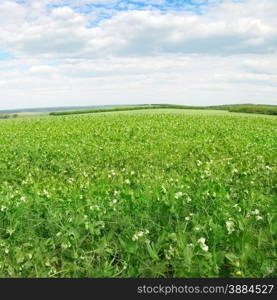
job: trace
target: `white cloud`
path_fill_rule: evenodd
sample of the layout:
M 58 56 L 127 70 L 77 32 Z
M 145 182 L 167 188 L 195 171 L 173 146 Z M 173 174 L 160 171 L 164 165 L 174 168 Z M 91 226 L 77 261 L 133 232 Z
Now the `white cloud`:
M 275 55 L 271 56 L 267 55 L 269 56 L 260 57 L 253 59 L 255 58 L 249 58 L 242 62 L 242 67 L 243 67 L 245 71 L 252 73 L 265 74 L 273 74 L 271 75 L 277 74 L 277 56 Z
M 110 19 L 102 21 L 98 26 L 90 28 L 88 16 L 79 14 L 68 7 L 61 7 L 53 9 L 49 15 L 43 15 L 32 22 L 25 21 L 16 31 L 5 28 L 0 31 L 0 40 L 6 46 L 8 50 L 19 56 L 33 56 L 53 58 L 60 57 L 91 57 L 107 55 L 111 56 L 146 55 L 155 55 L 163 53 L 204 53 L 228 55 L 242 53 L 273 53 L 277 51 L 277 20 L 271 18 L 273 7 L 277 12 L 277 2 L 263 2 L 264 9 L 268 14 L 263 13 L 261 9 L 255 13 L 252 7 L 254 2 L 261 8 L 261 1 L 251 0 L 244 4 L 227 2 L 207 11 L 205 15 L 197 15 L 190 12 L 184 12 L 176 14 L 169 12 L 165 14 L 158 11 L 129 11 L 119 12 Z M 237 18 L 229 15 L 232 10 Z M 239 16 L 238 10 L 244 11 Z M 245 11 L 249 11 L 252 13 L 247 15 Z
M 82 14 L 68 5 L 78 5 L 100 1 L 58 1 L 46 0 L 38 1 L 30 0 L 28 6 L 18 4 L 12 0 L 0 2 L 0 48 L 18 57 L 16 60 L 2 61 L 0 65 L 0 107 L 24 106 L 81 105 L 94 104 L 164 102 L 204 105 L 209 104 L 245 102 L 276 103 L 277 81 L 277 21 L 276 16 L 277 2 L 272 0 L 265 1 L 251 0 L 236 2 L 230 0 L 220 1 L 208 1 L 212 4 L 204 7 L 201 15 L 186 10 L 162 12 L 154 10 L 113 11 L 111 18 L 102 20 L 98 25 L 90 26 L 92 16 L 96 17 L 98 11 Z M 62 7 L 45 7 L 52 3 L 67 4 Z M 163 4 L 163 1 L 152 1 L 148 4 Z M 104 3 L 113 5 L 116 1 L 111 0 Z
M 11 25 L 15 23 L 19 23 L 23 22 L 25 18 L 27 13 L 26 8 L 14 2 L 8 1 L 2 1 L 4 2 L 0 2 L 0 26 L 2 27 L 6 27 L 7 25 Z

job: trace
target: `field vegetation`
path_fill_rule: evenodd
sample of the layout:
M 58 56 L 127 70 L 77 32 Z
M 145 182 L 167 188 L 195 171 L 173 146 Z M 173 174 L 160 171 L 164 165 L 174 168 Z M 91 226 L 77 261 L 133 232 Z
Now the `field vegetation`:
M 132 112 L 61 116 L 56 118 L 29 118 L 0 120 L 0 277 L 277 277 L 277 256 L 276 183 L 277 119 L 273 116 L 227 113 L 220 114 L 172 110 L 142 113 Z
M 3 119 L 16 118 L 18 117 L 18 114 L 0 114 L 0 119 Z
M 121 106 L 107 107 L 97 108 L 81 109 L 61 111 L 54 111 L 50 113 L 50 115 L 57 116 L 63 115 L 82 114 L 108 112 L 125 111 L 153 109 L 180 109 L 203 110 L 223 110 L 233 112 L 235 112 L 261 114 L 277 115 L 277 106 L 271 105 L 255 105 L 251 104 L 233 105 L 204 106 L 187 106 L 183 105 L 161 104 L 151 104 L 149 105 L 137 105 Z
M 233 106 L 229 108 L 229 111 L 232 112 L 253 113 L 256 114 L 264 114 L 273 115 L 277 115 L 277 106 L 271 105 L 240 105 L 238 106 Z
M 152 109 L 150 110 L 157 109 L 193 109 L 193 110 L 198 109 L 200 110 L 204 108 L 200 107 L 190 106 L 177 105 L 157 104 L 151 104 L 149 105 L 137 105 L 121 106 L 117 106 L 105 108 L 105 107 L 101 108 L 83 109 L 74 110 L 60 111 L 51 112 L 50 115 L 58 116 L 61 115 L 81 114 L 94 113 L 111 112 L 124 111 L 143 110 Z

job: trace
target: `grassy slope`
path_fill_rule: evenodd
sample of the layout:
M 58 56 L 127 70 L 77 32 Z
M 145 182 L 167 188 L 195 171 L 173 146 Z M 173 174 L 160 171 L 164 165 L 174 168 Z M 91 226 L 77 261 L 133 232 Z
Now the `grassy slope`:
M 66 116 L 58 118 L 38 118 L 7 120 L 0 121 L 0 271 L 3 277 L 177 277 L 276 277 L 276 147 L 276 117 L 269 117 L 222 113 L 185 112 L 151 112 Z M 226 221 L 233 222 L 233 231 L 228 235 Z M 204 251 L 199 238 L 204 238 L 209 251 Z

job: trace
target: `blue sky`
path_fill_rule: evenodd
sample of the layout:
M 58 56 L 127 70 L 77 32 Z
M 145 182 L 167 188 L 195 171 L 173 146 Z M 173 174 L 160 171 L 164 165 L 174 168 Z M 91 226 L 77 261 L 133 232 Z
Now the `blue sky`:
M 89 1 L 85 2 L 85 0 L 81 6 L 78 2 L 66 1 L 61 2 L 59 1 L 49 4 L 48 7 L 53 8 L 51 7 L 69 6 L 83 13 L 88 12 L 96 8 L 103 8 L 119 10 L 119 11 L 123 10 L 127 10 L 134 9 L 132 10 L 150 9 L 148 8 L 158 9 L 164 11 L 185 9 L 189 8 L 190 10 L 194 8 L 196 12 L 203 6 L 209 5 L 209 1 L 205 0 L 201 1 L 185 0 L 176 0 L 150 1 L 132 1 L 120 0 L 118 1 L 112 1 L 108 2 L 103 1 L 91 2 Z M 219 2 L 220 0 L 216 1 Z
M 86 105 L 128 103 L 172 103 L 194 105 L 202 105 L 250 102 L 276 104 L 277 84 L 277 1 L 273 0 L 262 1 L 258 0 L 144 0 L 131 1 L 116 0 L 2 0 L 0 4 L 0 108 Z
M 12 55 L 6 51 L 1 49 L 0 47 L 0 60 L 4 61 L 5 60 L 9 60 L 14 58 L 13 55 Z

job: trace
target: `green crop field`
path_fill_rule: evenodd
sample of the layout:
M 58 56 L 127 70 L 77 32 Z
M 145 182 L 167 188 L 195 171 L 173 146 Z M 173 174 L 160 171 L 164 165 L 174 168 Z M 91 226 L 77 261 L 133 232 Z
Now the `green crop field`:
M 141 112 L 103 113 L 82 115 L 38 117 L 0 120 L 0 277 L 9 277 L 277 277 L 277 272 L 277 191 L 276 187 L 277 179 L 276 165 L 277 155 L 277 117 L 271 116 L 204 111 L 174 110 L 148 110 L 146 114 Z

